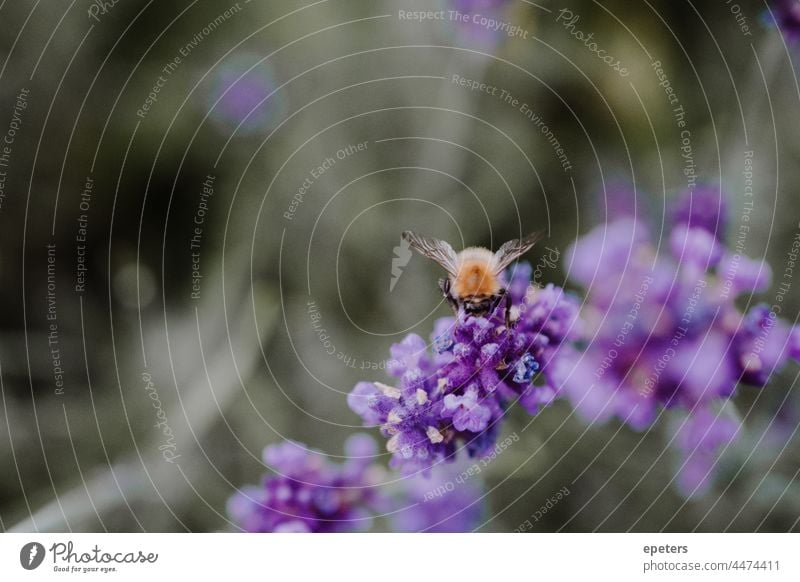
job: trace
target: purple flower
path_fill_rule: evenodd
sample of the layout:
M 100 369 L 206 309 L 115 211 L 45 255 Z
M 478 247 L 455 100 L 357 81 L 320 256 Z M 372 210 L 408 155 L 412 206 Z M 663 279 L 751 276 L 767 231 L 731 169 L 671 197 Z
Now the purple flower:
M 796 326 L 792 331 L 790 339 L 790 356 L 796 360 L 800 361 L 800 326 Z
M 459 431 L 467 431 L 475 433 L 481 433 L 487 428 L 492 416 L 491 410 L 478 402 L 479 392 L 477 385 L 471 385 L 461 397 L 451 393 L 445 396 L 443 400 L 444 407 L 442 413 L 442 418 L 452 418 L 454 428 Z
M 562 358 L 552 370 L 553 387 L 569 396 L 579 414 L 591 421 L 602 421 L 614 415 L 637 431 L 650 426 L 662 409 L 678 409 L 692 413 L 695 424 L 707 419 L 705 413 L 692 412 L 720 406 L 733 395 L 739 382 L 761 387 L 791 358 L 799 355 L 792 341 L 796 333 L 765 306 L 755 306 L 743 315 L 737 306 L 737 297 L 766 289 L 772 276 L 768 265 L 724 248 L 725 205 L 718 188 L 704 187 L 683 194 L 673 215 L 668 248 L 659 253 L 644 223 L 629 217 L 598 227 L 574 243 L 565 256 L 570 278 L 586 288 L 586 303 L 581 316 L 586 323 L 586 349 L 570 358 Z M 694 454 L 687 463 L 695 477 L 706 457 Z M 719 440 L 723 435 L 736 433 L 719 429 L 710 432 Z
M 740 328 L 736 336 L 736 353 L 738 357 L 738 362 L 743 372 L 743 380 L 747 383 L 758 386 L 765 386 L 774 372 L 782 368 L 790 357 L 798 359 L 798 354 L 792 348 L 792 329 L 764 304 L 760 304 L 749 311 L 741 321 Z
M 213 121 L 229 130 L 236 130 L 243 134 L 269 130 L 275 127 L 284 115 L 286 107 L 282 96 L 278 90 L 274 74 L 269 64 L 258 55 L 240 54 L 229 59 L 211 73 L 211 89 L 207 96 L 206 105 Z
M 348 459 L 342 464 L 331 463 L 321 452 L 307 449 L 304 445 L 290 441 L 266 447 L 263 454 L 263 461 L 275 474 L 265 476 L 260 486 L 245 486 L 228 500 L 227 513 L 242 530 L 250 532 L 336 532 L 362 530 L 369 526 L 372 513 L 385 501 L 376 488 L 378 470 L 370 463 L 376 452 L 375 442 L 368 435 L 358 434 L 349 438 L 345 446 Z
M 685 497 L 700 496 L 707 492 L 711 484 L 715 469 L 719 466 L 721 455 L 729 444 L 734 441 L 741 427 L 741 422 L 721 411 L 717 413 L 711 410 L 704 408 L 691 414 L 679 425 L 676 436 L 676 445 L 681 457 L 677 478 L 677 487 Z
M 391 466 L 407 472 L 425 471 L 442 462 L 452 460 L 461 446 L 472 456 L 482 456 L 494 446 L 499 425 L 508 406 L 519 400 L 527 412 L 534 413 L 554 399 L 557 394 L 549 376 L 563 354 L 573 355 L 567 347 L 578 335 L 578 303 L 551 284 L 542 289 L 530 284 L 531 267 L 521 265 L 512 269 L 508 289 L 512 299 L 515 324 L 511 329 L 506 328 L 502 306 L 488 317 L 467 316 L 462 311 L 457 318 L 442 318 L 436 322 L 431 340 L 434 347 L 432 355 L 419 335 L 411 334 L 393 348 L 389 373 L 398 379 L 395 386 L 379 383 L 359 383 L 347 399 L 351 409 L 359 415 L 367 426 L 379 425 L 392 455 Z
M 727 224 L 727 207 L 723 192 L 719 186 L 703 184 L 685 192 L 681 201 L 673 210 L 673 226 L 682 226 L 688 229 L 702 229 L 718 239 L 723 240 Z
M 716 271 L 725 277 L 726 283 L 737 294 L 765 292 L 772 284 L 772 272 L 770 267 L 762 261 L 754 260 L 739 254 L 726 252 L 723 256 L 721 263 Z
M 622 180 L 614 180 L 606 184 L 606 187 L 597 191 L 593 199 L 595 211 L 605 216 L 624 217 L 622 216 L 635 217 L 642 211 L 642 207 L 647 204 L 646 198 L 642 197 L 641 193 Z
M 769 0 L 770 10 L 763 12 L 763 21 L 769 25 L 776 23 L 788 42 L 797 42 L 800 38 L 800 2 L 797 0 Z
M 363 419 L 365 426 L 378 426 L 381 422 L 382 415 L 378 410 L 376 406 L 379 395 L 373 383 L 367 382 L 361 382 L 356 385 L 347 398 L 348 406 Z
M 722 250 L 716 239 L 712 233 L 701 228 L 690 228 L 685 225 L 679 225 L 674 228 L 670 237 L 670 248 L 674 256 L 685 265 L 693 265 L 703 272 L 717 265 L 722 257 Z
M 520 36 L 527 37 L 524 30 L 521 26 L 516 26 L 504 16 L 505 9 L 511 4 L 511 0 L 446 0 L 445 4 L 451 10 L 458 11 L 462 16 L 456 20 L 456 33 L 458 42 L 466 43 L 491 52 L 500 44 L 504 37 Z M 499 30 L 491 26 L 491 22 L 505 22 L 508 21 L 508 27 Z
M 402 483 L 402 491 L 398 498 L 398 508 L 391 516 L 392 531 L 401 532 L 457 533 L 472 531 L 479 525 L 483 514 L 483 508 L 481 500 L 483 492 L 480 481 L 462 462 L 436 466 L 428 476 L 417 475 L 405 478 Z
M 453 8 L 462 12 L 468 12 L 470 13 L 478 11 L 495 10 L 499 9 L 510 3 L 510 0 L 452 0 Z
M 647 253 L 650 247 L 650 235 L 647 228 L 632 217 L 627 217 L 597 227 L 573 243 L 565 255 L 565 266 L 568 270 L 570 278 L 576 283 L 592 289 L 594 302 L 606 305 L 611 303 L 616 293 L 616 289 L 608 284 L 608 273 L 620 274 L 631 278 L 630 269 L 625 268 L 634 261 L 638 263 L 648 258 L 639 256 Z M 606 284 L 600 285 L 604 279 Z M 596 280 L 598 285 L 593 285 Z
M 401 377 L 407 373 L 413 374 L 426 371 L 430 364 L 428 359 L 426 342 L 419 336 L 415 334 L 410 334 L 398 344 L 393 345 L 390 350 L 391 358 L 387 363 L 387 370 L 391 376 Z

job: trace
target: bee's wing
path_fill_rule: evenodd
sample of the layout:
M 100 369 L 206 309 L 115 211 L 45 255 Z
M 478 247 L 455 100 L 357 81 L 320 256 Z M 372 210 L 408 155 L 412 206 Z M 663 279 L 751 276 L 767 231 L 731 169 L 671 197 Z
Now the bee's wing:
M 450 275 L 456 276 L 458 269 L 458 259 L 456 253 L 449 243 L 438 239 L 424 237 L 416 234 L 411 231 L 404 231 L 402 236 L 410 245 L 414 249 L 424 256 L 433 260 L 440 264 Z
M 511 240 L 503 244 L 494 254 L 494 262 L 495 274 L 499 274 L 517 258 L 532 248 L 542 237 L 543 233 L 540 231 L 531 234 L 521 239 L 517 239 Z

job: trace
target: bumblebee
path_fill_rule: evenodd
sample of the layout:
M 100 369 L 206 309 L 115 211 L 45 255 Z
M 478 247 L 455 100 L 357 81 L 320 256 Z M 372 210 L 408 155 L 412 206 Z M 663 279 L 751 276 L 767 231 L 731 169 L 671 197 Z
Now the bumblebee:
M 501 274 L 513 261 L 532 248 L 543 237 L 541 232 L 534 233 L 524 238 L 511 240 L 505 243 L 495 252 L 482 247 L 470 247 L 456 253 L 451 245 L 445 241 L 418 235 L 411 231 L 405 231 L 402 236 L 412 248 L 424 256 L 435 261 L 446 270 L 448 277 L 439 280 L 439 286 L 445 298 L 457 315 L 460 308 L 464 309 L 465 313 L 480 317 L 491 315 L 505 297 L 505 318 L 506 328 L 511 326 L 511 298 L 502 282 Z

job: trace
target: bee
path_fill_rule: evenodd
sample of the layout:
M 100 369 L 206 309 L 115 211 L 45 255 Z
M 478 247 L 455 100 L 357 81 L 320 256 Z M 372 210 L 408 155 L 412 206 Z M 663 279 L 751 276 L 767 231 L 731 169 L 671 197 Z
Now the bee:
M 511 326 L 511 298 L 501 280 L 501 274 L 513 261 L 532 248 L 542 238 L 542 232 L 537 232 L 521 239 L 516 239 L 506 242 L 494 253 L 488 249 L 481 247 L 468 247 L 457 254 L 450 244 L 442 240 L 420 236 L 411 231 L 404 231 L 402 235 L 412 248 L 424 256 L 435 261 L 444 268 L 449 277 L 439 279 L 439 286 L 445 298 L 457 315 L 461 306 L 467 314 L 482 317 L 491 315 L 505 297 L 505 322 L 507 328 Z

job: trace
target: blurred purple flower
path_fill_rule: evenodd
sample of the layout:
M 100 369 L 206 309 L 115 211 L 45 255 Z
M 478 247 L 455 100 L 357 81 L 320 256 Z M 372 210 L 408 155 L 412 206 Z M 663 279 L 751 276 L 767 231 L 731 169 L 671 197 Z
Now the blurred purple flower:
M 772 273 L 764 261 L 754 261 L 723 247 L 725 219 L 723 198 L 718 188 L 705 187 L 684 193 L 674 211 L 668 248 L 658 254 L 646 225 L 631 217 L 598 227 L 574 243 L 565 256 L 571 279 L 585 287 L 587 300 L 581 316 L 587 323 L 587 347 L 570 366 L 568 357 L 553 369 L 554 389 L 565 391 L 580 414 L 591 421 L 602 421 L 614 415 L 636 430 L 650 426 L 661 408 L 679 408 L 692 414 L 694 424 L 708 419 L 704 411 L 731 398 L 739 381 L 759 387 L 766 385 L 771 375 L 799 353 L 792 348 L 792 329 L 765 306 L 755 306 L 743 315 L 736 305 L 737 297 L 766 290 Z M 694 454 L 685 467 L 696 475 L 701 460 L 709 459 L 710 444 L 702 455 Z M 715 447 L 722 435 L 736 433 L 713 429 Z
M 264 476 L 261 486 L 244 486 L 228 500 L 227 509 L 229 515 L 238 526 L 247 532 L 338 532 L 362 530 L 370 526 L 372 514 L 385 500 L 376 487 L 380 470 L 370 463 L 378 448 L 368 435 L 358 434 L 349 438 L 345 446 L 348 459 L 342 464 L 331 463 L 321 452 L 307 449 L 304 445 L 290 441 L 266 447 L 262 459 L 276 474 Z
M 790 339 L 790 353 L 793 358 L 800 360 L 800 326 L 796 326 L 793 330 Z
M 689 415 L 679 426 L 676 436 L 676 446 L 681 455 L 681 466 L 677 476 L 677 487 L 686 498 L 701 495 L 709 489 L 715 469 L 719 468 L 719 458 L 725 447 L 734 441 L 741 427 L 741 423 L 736 419 L 721 412 L 717 413 L 705 408 Z
M 800 40 L 800 0 L 769 0 L 770 11 L 764 11 L 763 16 L 763 21 L 769 25 L 776 23 L 788 42 L 796 42 Z
M 403 490 L 398 500 L 403 509 L 392 514 L 391 521 L 393 532 L 459 533 L 472 531 L 479 525 L 483 514 L 481 499 L 483 491 L 479 480 L 469 473 L 469 469 L 461 463 L 453 463 L 434 467 L 429 476 L 416 475 L 404 478 L 402 485 Z
M 719 240 L 724 240 L 727 223 L 727 208 L 721 187 L 708 184 L 703 184 L 685 192 L 681 201 L 673 210 L 673 225 L 679 225 L 689 229 L 700 229 L 709 233 Z
M 641 192 L 621 180 L 612 180 L 605 188 L 598 190 L 595 195 L 594 202 L 597 211 L 603 216 L 609 216 L 618 217 L 627 216 L 634 217 L 642 211 L 642 207 L 647 203 L 646 197 L 642 197 Z
M 512 0 L 445 0 L 448 8 L 459 12 L 463 15 L 456 23 L 457 36 L 459 41 L 487 51 L 493 51 L 506 38 L 517 35 L 518 36 L 525 32 L 520 26 L 516 26 L 504 16 L 505 9 L 512 4 Z M 508 25 L 494 30 L 493 26 L 502 26 L 503 22 Z
M 459 446 L 464 446 L 470 456 L 482 456 L 494 446 L 499 425 L 507 407 L 518 400 L 531 415 L 551 402 L 556 394 L 550 376 L 562 353 L 573 354 L 567 347 L 578 335 L 578 302 L 551 284 L 542 289 L 530 284 L 530 266 L 520 265 L 513 270 L 509 287 L 516 324 L 510 329 L 505 328 L 503 307 L 498 308 L 489 318 L 466 316 L 462 311 L 457 318 L 442 318 L 436 322 L 431 342 L 435 349 L 431 355 L 423 339 L 413 333 L 391 348 L 392 358 L 387 370 L 398 379 L 395 387 L 380 383 L 358 383 L 348 398 L 348 405 L 361 417 L 366 426 L 379 426 L 383 435 L 388 438 L 387 447 L 392 454 L 391 466 L 407 472 L 424 471 L 441 462 L 453 460 Z M 534 377 L 542 381 L 533 384 Z
M 231 131 L 238 128 L 238 132 L 244 134 L 268 130 L 274 128 L 285 114 L 285 105 L 282 92 L 278 91 L 275 76 L 269 63 L 262 61 L 260 56 L 251 54 L 241 54 L 230 58 L 212 71 L 210 84 L 211 88 L 206 99 L 206 106 L 210 112 L 210 117 L 218 124 Z
M 452 0 L 453 8 L 462 12 L 468 12 L 470 13 L 483 10 L 496 10 L 501 8 L 510 3 L 510 0 Z

